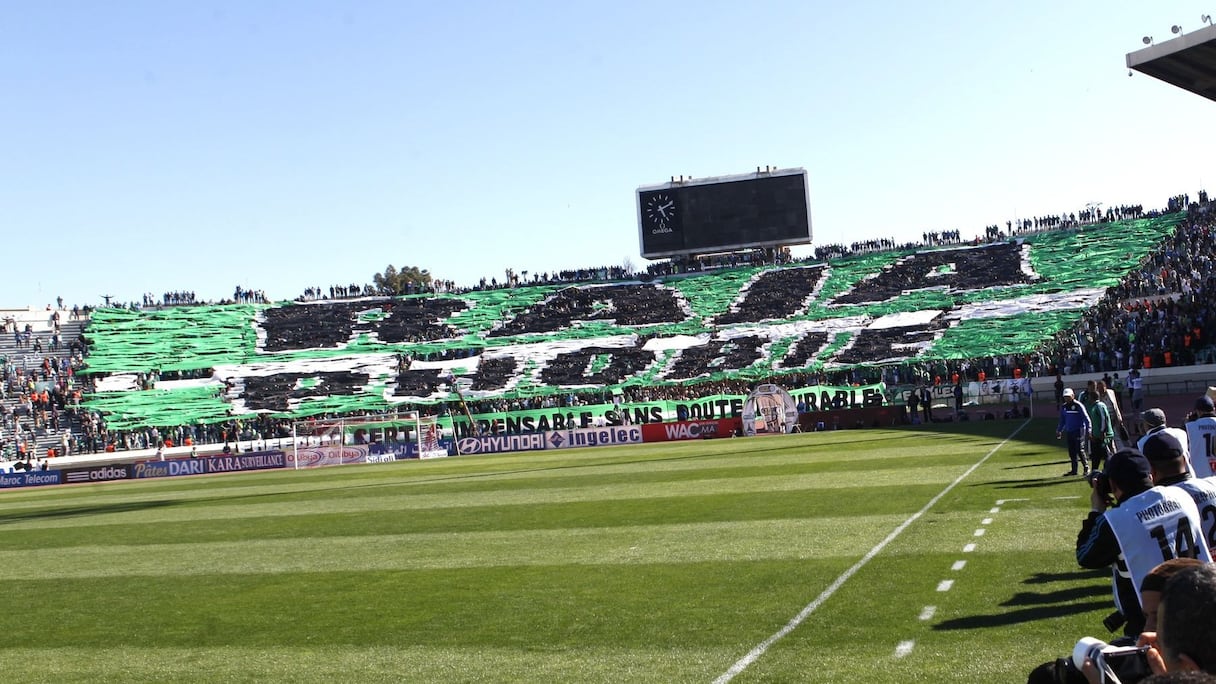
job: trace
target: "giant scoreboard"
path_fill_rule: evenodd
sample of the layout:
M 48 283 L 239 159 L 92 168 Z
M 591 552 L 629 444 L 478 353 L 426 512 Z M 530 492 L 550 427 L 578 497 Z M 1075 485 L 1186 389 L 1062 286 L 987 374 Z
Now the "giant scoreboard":
M 690 254 L 705 254 L 757 247 L 769 247 L 811 243 L 811 229 L 806 169 L 796 168 L 666 183 L 638 188 L 636 195 L 641 257 L 656 258 Z

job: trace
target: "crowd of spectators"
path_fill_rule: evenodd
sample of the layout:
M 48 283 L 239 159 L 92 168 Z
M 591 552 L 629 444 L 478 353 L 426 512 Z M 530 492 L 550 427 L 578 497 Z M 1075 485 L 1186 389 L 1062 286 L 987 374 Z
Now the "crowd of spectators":
M 791 389 L 820 384 L 838 386 L 887 382 L 893 396 L 902 396 L 901 386 L 950 385 L 960 379 L 967 381 L 1095 372 L 1109 372 L 1214 361 L 1211 347 L 1216 276 L 1212 276 L 1214 208 L 1206 204 L 1188 204 L 1190 216 L 1157 250 L 1147 256 L 1072 329 L 1062 332 L 1036 352 L 946 361 L 917 362 L 811 373 L 784 373 L 765 379 L 695 382 L 677 385 L 628 388 L 615 396 L 602 389 L 519 398 L 470 402 L 473 412 L 565 407 L 618 401 L 689 400 L 715 393 L 745 394 L 756 382 L 773 381 Z M 276 424 L 263 417 L 225 424 L 185 426 L 116 433 L 109 432 L 95 415 L 83 419 L 88 449 L 152 447 L 164 442 L 205 444 L 253 436 L 284 436 L 290 421 Z M 637 275 L 620 266 L 531 274 L 508 269 L 502 282 L 492 278 L 471 289 L 492 289 L 520 285 L 622 279 Z M 1019 222 L 1017 229 L 1056 229 L 1080 221 L 1123 219 L 1145 215 L 1141 206 L 1119 206 L 1101 212 L 1094 208 L 1076 214 L 1040 217 Z M 721 256 L 718 261 L 672 260 L 651 267 L 704 268 L 789 260 L 788 250 L 757 250 L 747 253 Z M 362 295 L 366 288 L 353 285 L 306 289 L 305 297 L 323 299 Z M 821 247 L 836 254 L 860 250 L 896 248 L 892 240 L 858 242 L 846 250 L 839 246 Z M 923 234 L 928 243 L 960 240 L 957 230 Z M 426 359 L 460 358 L 480 352 L 472 348 L 422 356 Z M 241 301 L 256 301 L 263 294 L 238 287 L 234 295 Z M 429 289 L 449 287 L 451 281 L 435 281 Z M 1184 194 L 1170 202 L 1190 202 Z
M 496 337 L 529 333 L 546 333 L 570 327 L 575 321 L 614 320 L 618 326 L 636 326 L 682 322 L 686 316 L 672 290 L 651 284 L 621 284 L 594 288 L 567 288 L 495 327 L 486 337 Z
M 233 302 L 242 304 L 259 303 L 263 304 L 269 302 L 263 290 L 254 290 L 237 285 L 234 290 L 233 298 Z
M 45 352 L 41 344 L 41 335 L 33 335 L 32 343 L 15 347 L 14 351 L 0 358 L 2 373 L 0 380 L 0 452 L 5 460 L 24 460 L 28 462 L 37 457 L 71 453 L 77 445 L 78 436 L 72 430 L 72 422 L 79 417 L 81 390 L 75 374 L 83 365 L 84 344 L 79 340 L 74 340 L 68 345 L 67 354 L 60 354 L 59 331 L 56 327 L 47 336 L 51 341 Z M 39 433 L 55 435 L 57 439 L 49 454 L 35 454 Z
M 375 289 L 371 284 L 361 285 L 354 283 L 344 285 L 331 285 L 328 289 L 328 297 L 320 286 L 307 287 L 301 296 L 297 297 L 297 301 L 315 301 L 327 299 L 341 299 L 375 295 Z
M 793 259 L 788 246 L 779 248 L 755 249 L 723 254 L 705 255 L 686 255 L 652 263 L 647 267 L 646 275 L 653 277 L 668 276 L 747 266 L 760 266 L 792 263 Z M 631 275 L 628 277 L 641 277 L 641 273 Z
M 817 246 L 814 250 L 814 258 L 818 261 L 829 261 L 833 259 L 839 259 L 854 255 L 888 251 L 912 249 L 922 245 L 914 242 L 900 243 L 888 238 L 854 242 L 847 246 L 840 244 L 828 244 Z
M 92 428 L 87 430 L 81 446 L 82 450 L 92 453 L 139 449 L 168 448 L 179 446 L 231 445 L 240 442 L 253 443 L 255 449 L 273 440 L 282 440 L 291 437 L 293 420 L 276 418 L 261 414 L 239 421 L 235 419 L 217 423 L 158 427 L 153 426 L 132 430 L 106 430 L 104 423 L 94 412 L 84 419 Z
M 157 306 L 167 306 L 188 305 L 198 303 L 194 291 L 166 291 L 162 296 L 159 303 L 153 293 L 145 293 L 143 296 L 143 305 L 145 308 Z
M 253 290 L 236 285 L 232 298 L 222 298 L 218 300 L 202 300 L 192 291 L 185 290 L 165 292 L 159 297 L 152 293 L 144 293 L 139 301 L 120 302 L 112 295 L 102 295 L 105 308 L 119 308 L 134 311 L 175 306 L 209 306 L 239 303 L 269 303 L 269 299 L 263 290 Z M 87 318 L 95 307 L 74 305 L 69 315 L 72 320 Z M 63 309 L 62 298 L 59 298 L 59 309 Z
M 406 283 L 405 295 L 426 294 L 461 294 L 469 292 L 507 289 L 523 286 L 568 284 L 597 281 L 615 281 L 635 279 L 637 274 L 622 266 L 602 266 L 593 268 L 572 269 L 552 272 L 531 272 L 527 270 L 516 271 L 510 268 L 505 270 L 504 277 L 500 280 L 496 277 L 482 277 L 474 286 L 458 286 L 455 281 L 444 279 L 433 279 L 425 283 Z M 351 283 L 347 285 L 334 285 L 325 290 L 318 286 L 309 287 L 295 300 L 300 302 L 332 299 L 347 299 L 383 295 L 374 285 Z
M 1172 208 L 1188 207 L 1189 217 L 1152 252 L 1147 255 L 1082 318 L 1031 353 L 974 358 L 947 362 L 918 362 L 888 366 L 881 370 L 884 382 L 895 385 L 948 384 L 956 373 L 969 382 L 985 376 L 988 380 L 1093 373 L 1125 373 L 1132 369 L 1148 369 L 1216 362 L 1216 275 L 1212 271 L 1216 256 L 1213 233 L 1216 228 L 1216 203 L 1208 203 L 1206 191 L 1199 194 L 1204 203 L 1180 204 L 1190 200 L 1185 194 L 1170 198 Z M 1126 219 L 1146 215 L 1141 206 L 1122 206 L 1108 209 L 1102 220 Z M 1033 231 L 1044 225 L 1060 226 L 1050 216 L 1027 223 Z
M 1045 353 L 1064 374 L 1124 371 L 1134 367 L 1145 369 L 1213 362 L 1213 325 L 1216 321 L 1216 273 L 1211 272 L 1216 251 L 1212 239 L 1216 213 L 1204 207 L 1200 208 L 1153 252 L 1146 257 L 1117 285 L 1109 289 L 1100 301 L 1073 329 L 1061 333 L 1045 347 Z

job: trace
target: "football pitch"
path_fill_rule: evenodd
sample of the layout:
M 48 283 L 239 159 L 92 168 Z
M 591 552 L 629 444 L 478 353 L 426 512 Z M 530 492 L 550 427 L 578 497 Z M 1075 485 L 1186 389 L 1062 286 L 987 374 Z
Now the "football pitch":
M 1088 505 L 1088 487 L 1080 478 L 1061 478 L 1068 460 L 1054 436 L 1055 420 L 1038 419 L 887 430 L 854 430 L 771 437 L 466 457 L 362 466 L 81 485 L 0 493 L 0 572 L 5 588 L 0 627 L 5 681 L 698 682 L 1021 682 L 1036 664 L 1068 653 L 1081 635 L 1110 639 L 1099 621 L 1113 609 L 1106 573 L 1077 569 L 1071 550 Z

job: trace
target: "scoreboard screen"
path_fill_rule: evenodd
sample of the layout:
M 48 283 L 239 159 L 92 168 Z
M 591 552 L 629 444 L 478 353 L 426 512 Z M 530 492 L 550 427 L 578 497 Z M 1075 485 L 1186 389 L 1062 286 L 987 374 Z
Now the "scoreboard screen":
M 811 231 L 806 172 L 802 168 L 642 187 L 637 190 L 637 204 L 641 257 L 654 258 L 688 254 L 702 254 L 748 248 L 811 243 Z

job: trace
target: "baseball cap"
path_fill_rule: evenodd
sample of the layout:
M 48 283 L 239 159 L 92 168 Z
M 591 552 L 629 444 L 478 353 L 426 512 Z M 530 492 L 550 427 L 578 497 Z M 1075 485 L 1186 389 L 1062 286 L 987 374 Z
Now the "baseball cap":
M 1150 435 L 1142 445 L 1142 454 L 1150 461 L 1166 461 L 1175 459 L 1182 456 L 1185 450 L 1179 439 L 1165 431 L 1160 431 Z
M 1216 404 L 1210 396 L 1204 395 L 1198 398 L 1195 402 L 1194 409 L 1200 412 L 1211 412 L 1216 411 Z
M 1147 459 L 1136 449 L 1124 448 L 1109 457 L 1105 471 L 1108 478 L 1119 486 L 1125 492 L 1135 494 L 1152 486 L 1151 475 L 1151 467 Z
M 1141 418 L 1150 428 L 1162 426 L 1166 425 L 1166 418 L 1162 409 L 1158 408 L 1152 408 L 1141 413 Z
M 1072 388 L 1064 388 L 1062 395 L 1065 398 L 1070 398 L 1076 396 Z

